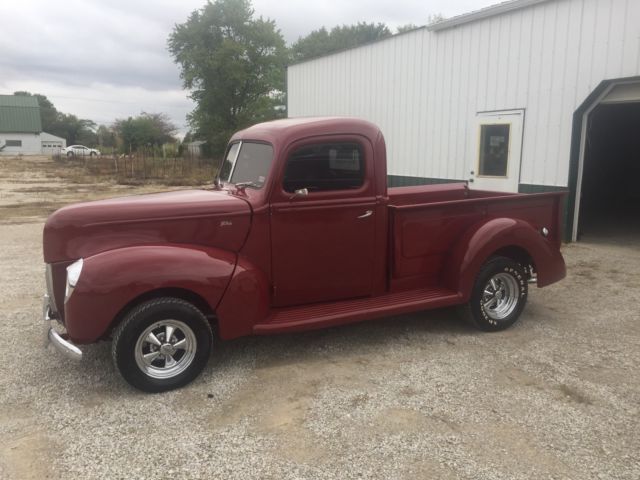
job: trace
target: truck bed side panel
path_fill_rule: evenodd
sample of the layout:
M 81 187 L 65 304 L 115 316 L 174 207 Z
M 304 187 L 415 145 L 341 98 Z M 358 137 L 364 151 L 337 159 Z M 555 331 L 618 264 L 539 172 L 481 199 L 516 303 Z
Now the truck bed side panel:
M 392 253 L 391 280 L 415 278 L 418 285 L 435 286 L 440 284 L 444 266 L 457 240 L 471 227 L 495 218 L 507 218 L 523 220 L 532 226 L 533 230 L 540 231 L 544 226 L 551 231 L 549 240 L 558 246 L 561 237 L 559 217 L 561 193 L 525 195 L 526 194 L 497 194 L 492 197 L 483 192 L 468 191 L 466 199 L 409 205 L 390 205 Z M 450 191 L 443 195 L 453 195 Z

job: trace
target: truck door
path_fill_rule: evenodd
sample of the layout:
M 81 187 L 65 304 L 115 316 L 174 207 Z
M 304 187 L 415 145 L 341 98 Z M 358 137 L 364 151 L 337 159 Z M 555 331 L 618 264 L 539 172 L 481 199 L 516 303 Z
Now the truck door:
M 275 307 L 369 296 L 372 290 L 375 231 L 375 194 L 372 146 L 363 138 L 339 136 L 314 138 L 294 143 L 285 151 L 278 182 L 274 186 L 271 202 L 272 262 Z
M 488 190 L 510 192 L 518 192 L 522 145 L 524 110 L 512 110 L 510 111 L 478 113 L 476 120 L 476 127 L 473 138 L 473 147 L 471 151 L 475 153 L 470 170 L 469 184 L 471 188 L 482 190 Z

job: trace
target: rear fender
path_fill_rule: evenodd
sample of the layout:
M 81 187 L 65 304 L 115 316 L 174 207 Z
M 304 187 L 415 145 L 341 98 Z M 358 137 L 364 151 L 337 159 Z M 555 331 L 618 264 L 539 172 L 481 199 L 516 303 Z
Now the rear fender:
M 120 311 L 139 296 L 157 289 L 177 288 L 193 292 L 205 300 L 214 312 L 233 274 L 237 254 L 222 250 L 198 246 L 136 246 L 107 251 L 84 259 L 82 272 L 78 283 L 65 306 L 65 325 L 70 338 L 76 343 L 91 343 L 103 337 Z
M 519 219 L 505 218 L 497 218 L 473 226 L 460 238 L 454 247 L 445 267 L 444 284 L 450 289 L 460 292 L 465 302 L 469 300 L 475 280 L 482 266 L 487 260 L 491 256 L 500 249 L 508 247 L 518 247 L 526 251 L 532 259 L 536 270 L 538 287 L 543 287 L 560 280 L 566 275 L 564 260 L 556 244 L 545 238 L 528 223 Z

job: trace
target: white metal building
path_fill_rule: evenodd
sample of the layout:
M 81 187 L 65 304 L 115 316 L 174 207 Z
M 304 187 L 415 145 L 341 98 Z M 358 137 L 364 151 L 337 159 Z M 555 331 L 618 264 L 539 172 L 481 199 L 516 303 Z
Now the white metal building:
M 40 108 L 36 97 L 21 95 L 0 95 L 0 155 L 36 155 L 40 154 L 51 155 L 59 153 L 62 148 L 66 147 L 66 139 L 42 131 Z
M 43 131 L 40 135 L 41 145 L 41 153 L 44 155 L 54 155 L 59 154 L 62 149 L 66 147 L 66 139 L 54 135 Z
M 290 117 L 314 115 L 349 115 L 369 119 L 381 127 L 387 140 L 390 186 L 466 180 L 475 188 L 528 192 L 568 189 L 566 236 L 575 240 L 587 217 L 586 205 L 601 203 L 593 199 L 618 202 L 638 201 L 637 177 L 640 172 L 640 145 L 634 138 L 640 136 L 640 0 L 513 0 L 373 43 L 289 66 L 287 76 L 288 112 Z M 614 118 L 630 128 L 623 139 L 603 130 Z M 617 183 L 634 175 L 636 182 L 623 188 L 629 194 L 622 199 Z M 600 185 L 607 180 L 608 190 Z

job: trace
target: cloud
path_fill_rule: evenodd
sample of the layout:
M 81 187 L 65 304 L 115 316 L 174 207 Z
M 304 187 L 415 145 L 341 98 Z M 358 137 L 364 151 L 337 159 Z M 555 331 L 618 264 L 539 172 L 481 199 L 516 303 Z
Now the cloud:
M 186 131 L 186 114 L 194 108 L 187 92 L 182 90 L 178 70 L 167 50 L 167 39 L 175 24 L 184 22 L 192 11 L 205 5 L 203 0 L 68 0 L 61 2 L 46 0 L 22 0 L 16 2 L 4 1 L 0 3 L 1 32 L 0 39 L 0 93 L 11 93 L 16 90 L 26 90 L 47 95 L 59 110 L 102 123 L 111 123 L 114 119 L 138 114 L 142 111 L 167 113 L 182 131 Z M 362 21 L 387 23 L 392 27 L 409 23 L 424 24 L 429 14 L 440 13 L 449 16 L 489 5 L 493 0 L 375 0 L 327 0 L 319 2 L 296 0 L 254 0 L 255 14 L 274 19 L 289 44 L 314 29 Z

